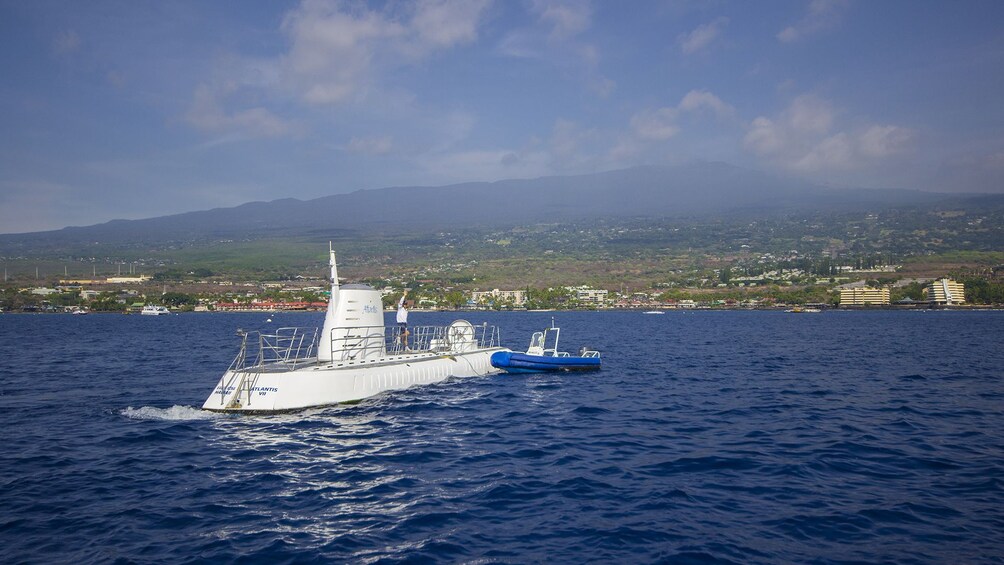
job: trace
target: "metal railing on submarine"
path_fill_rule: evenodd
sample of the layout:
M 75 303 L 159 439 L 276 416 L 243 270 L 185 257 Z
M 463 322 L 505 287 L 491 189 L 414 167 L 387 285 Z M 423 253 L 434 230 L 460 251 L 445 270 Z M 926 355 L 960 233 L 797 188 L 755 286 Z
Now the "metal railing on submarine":
M 330 337 L 332 362 L 380 358 L 392 360 L 394 356 L 405 354 L 428 353 L 447 355 L 500 346 L 501 340 L 499 328 L 485 324 L 476 326 L 459 319 L 448 326 L 415 326 L 407 328 L 407 333 L 394 326 L 364 326 L 332 329 Z M 234 390 L 247 390 L 249 398 L 259 374 L 288 372 L 318 364 L 317 354 L 319 347 L 320 328 L 315 327 L 282 327 L 272 333 L 238 330 L 241 341 L 241 348 L 225 374 L 229 376 L 220 388 L 221 405 Z M 234 402 L 239 401 L 239 392 L 234 397 Z

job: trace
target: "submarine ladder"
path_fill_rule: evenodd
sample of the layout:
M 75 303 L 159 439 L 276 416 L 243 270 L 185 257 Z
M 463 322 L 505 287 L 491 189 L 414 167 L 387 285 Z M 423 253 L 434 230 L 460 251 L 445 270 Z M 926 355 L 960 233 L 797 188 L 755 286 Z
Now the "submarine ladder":
M 251 367 L 247 367 L 247 344 L 249 333 L 242 330 L 237 330 L 242 339 L 241 348 L 227 372 L 231 377 L 220 387 L 220 404 L 225 405 L 225 409 L 236 409 L 242 406 L 240 401 L 242 389 L 247 391 L 247 405 L 250 405 L 253 386 L 262 372 L 264 362 L 260 334 L 255 362 Z M 239 377 L 239 379 L 234 389 L 229 404 L 226 400 L 228 396 L 227 391 Z M 251 374 L 253 377 L 249 383 L 248 378 Z
M 226 407 L 228 409 L 236 409 L 242 407 L 241 400 L 241 392 L 246 390 L 246 403 L 242 406 L 250 406 L 254 386 L 258 379 L 263 367 L 259 364 L 252 368 L 252 370 L 244 370 L 240 371 L 241 378 L 237 385 L 236 389 L 231 401 Z

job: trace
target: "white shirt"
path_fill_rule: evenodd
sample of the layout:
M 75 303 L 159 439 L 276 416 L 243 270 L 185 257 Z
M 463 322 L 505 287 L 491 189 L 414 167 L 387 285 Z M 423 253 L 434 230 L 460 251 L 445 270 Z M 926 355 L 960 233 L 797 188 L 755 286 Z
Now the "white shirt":
M 405 299 L 402 295 L 398 305 L 398 309 L 396 319 L 397 323 L 407 323 L 408 314 L 408 310 L 404 306 Z

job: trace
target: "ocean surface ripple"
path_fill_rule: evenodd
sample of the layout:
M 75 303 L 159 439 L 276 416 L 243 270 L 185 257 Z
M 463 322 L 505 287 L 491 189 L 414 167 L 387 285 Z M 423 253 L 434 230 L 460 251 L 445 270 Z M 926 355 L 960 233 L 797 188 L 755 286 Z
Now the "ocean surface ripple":
M 6 438 L 0 476 L 0 534 L 6 563 L 364 562 L 397 563 L 665 562 L 670 563 L 1002 563 L 1004 550 L 1004 313 L 955 311 L 782 313 L 697 311 L 650 316 L 632 312 L 414 314 L 414 323 L 443 324 L 457 317 L 501 326 L 506 346 L 524 349 L 531 333 L 557 320 L 564 350 L 589 345 L 604 352 L 603 371 L 585 374 L 498 376 L 457 380 L 383 395 L 357 403 L 273 416 L 241 417 L 208 413 L 198 409 L 237 350 L 236 328 L 321 324 L 316 314 L 250 314 L 180 315 L 171 317 L 0 315 L 0 401 Z

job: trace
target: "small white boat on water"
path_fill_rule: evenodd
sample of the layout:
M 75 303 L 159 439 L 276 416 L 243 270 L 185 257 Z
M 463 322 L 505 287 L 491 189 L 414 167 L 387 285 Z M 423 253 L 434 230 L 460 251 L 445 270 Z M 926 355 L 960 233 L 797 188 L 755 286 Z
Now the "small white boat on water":
M 141 313 L 143 315 L 169 315 L 170 311 L 166 307 L 158 305 L 147 305 L 142 308 Z
M 443 381 L 448 378 L 482 376 L 500 372 L 489 363 L 493 353 L 509 350 L 501 347 L 498 329 L 492 326 L 476 326 L 460 319 L 447 326 L 413 326 L 403 335 L 397 327 L 385 327 L 380 292 L 372 287 L 357 284 L 339 285 L 334 251 L 329 249 L 331 296 L 322 328 L 280 328 L 269 333 L 239 331 L 242 341 L 239 352 L 203 405 L 203 409 L 218 412 L 254 413 L 283 412 L 360 400 L 387 391 Z

